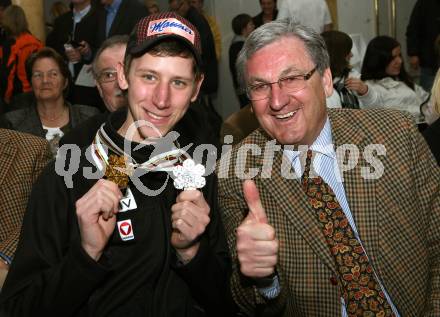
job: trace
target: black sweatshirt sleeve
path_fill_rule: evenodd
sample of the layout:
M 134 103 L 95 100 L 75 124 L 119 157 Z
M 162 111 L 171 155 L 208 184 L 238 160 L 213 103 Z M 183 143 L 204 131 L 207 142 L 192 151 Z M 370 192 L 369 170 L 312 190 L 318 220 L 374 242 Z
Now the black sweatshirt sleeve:
M 225 235 L 223 224 L 219 213 L 219 209 L 217 203 L 217 181 L 214 174 L 207 179 L 208 181 L 204 191 L 205 198 L 210 206 L 210 214 L 211 220 L 204 234 L 202 235 L 198 252 L 194 258 L 188 263 L 182 266 L 175 265 L 174 268 L 177 272 L 185 281 L 189 287 L 193 296 L 197 301 L 206 311 L 208 316 L 231 316 L 234 310 L 232 298 L 229 288 L 229 280 L 231 273 L 231 261 Z

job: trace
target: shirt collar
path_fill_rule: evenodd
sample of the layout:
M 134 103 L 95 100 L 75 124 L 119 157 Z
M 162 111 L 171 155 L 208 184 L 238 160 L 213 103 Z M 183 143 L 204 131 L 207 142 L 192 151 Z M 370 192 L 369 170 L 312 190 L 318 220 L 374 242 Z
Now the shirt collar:
M 88 6 L 87 6 L 83 9 L 79 11 L 75 11 L 74 9 L 73 13 L 74 21 L 77 23 L 82 20 L 83 17 L 90 11 L 91 7 L 90 3 Z
M 332 136 L 331 129 L 331 124 L 329 119 L 327 115 L 325 124 L 321 131 L 319 135 L 310 147 L 311 151 L 317 152 L 334 159 L 336 158 L 335 150 L 334 149 Z M 284 151 L 286 155 L 291 158 L 292 163 L 301 153 L 301 151 L 295 150 L 286 149 Z
M 111 12 L 113 13 L 117 12 L 121 4 L 122 0 L 114 0 L 112 4 L 110 5 L 106 5 L 105 8 L 107 12 Z

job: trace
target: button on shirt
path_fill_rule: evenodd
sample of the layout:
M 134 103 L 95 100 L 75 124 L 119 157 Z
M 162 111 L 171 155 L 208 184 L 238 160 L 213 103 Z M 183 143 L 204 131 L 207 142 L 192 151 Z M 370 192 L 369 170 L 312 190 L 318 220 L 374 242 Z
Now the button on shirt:
M 106 37 L 108 37 L 112 24 L 115 18 L 122 1 L 123 0 L 114 0 L 112 4 L 110 5 L 105 6 L 105 9 L 107 13 L 106 18 Z
M 353 216 L 349 207 L 339 169 L 333 144 L 330 120 L 327 118 L 326 122 L 320 134 L 310 148 L 315 154 L 313 165 L 314 171 L 323 178 L 324 181 L 329 184 L 336 196 L 355 234 L 361 245 L 362 245 L 362 241 L 360 240 Z M 301 155 L 301 148 L 299 148 L 300 151 L 284 150 L 284 155 L 290 159 L 296 175 L 302 175 L 304 167 L 301 164 L 300 153 Z M 382 289 L 396 316 L 400 316 L 392 302 L 381 281 L 377 278 Z M 341 309 L 343 317 L 348 317 L 343 298 L 341 298 L 342 309 Z

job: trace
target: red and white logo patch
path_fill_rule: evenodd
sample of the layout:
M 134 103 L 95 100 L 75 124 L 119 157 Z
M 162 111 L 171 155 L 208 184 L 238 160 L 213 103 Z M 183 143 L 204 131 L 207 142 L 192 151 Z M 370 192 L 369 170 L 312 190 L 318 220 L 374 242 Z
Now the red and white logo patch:
M 131 221 L 132 220 L 129 219 L 125 220 L 117 222 L 117 225 L 118 231 L 122 240 L 125 241 L 131 240 L 134 239 L 134 234 Z

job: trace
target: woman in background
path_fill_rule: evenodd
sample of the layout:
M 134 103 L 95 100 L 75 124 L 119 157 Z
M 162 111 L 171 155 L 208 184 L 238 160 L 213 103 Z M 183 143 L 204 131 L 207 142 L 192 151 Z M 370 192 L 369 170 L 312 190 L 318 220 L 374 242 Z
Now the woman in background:
M 25 64 L 28 57 L 33 53 L 43 47 L 43 44 L 29 32 L 28 23 L 24 11 L 20 6 L 14 5 L 9 5 L 3 14 L 2 21 L 2 26 L 6 32 L 7 38 L 4 44 L 0 48 L 0 89 L 1 97 L 7 105 L 9 104 L 13 96 L 25 92 L 31 91 L 31 87 L 26 75 Z M 4 113 L 9 109 L 2 109 Z
M 353 55 L 351 51 L 352 50 L 353 42 L 350 36 L 343 32 L 332 30 L 324 32 L 321 34 L 326 44 L 330 59 L 330 67 L 332 74 L 334 91 L 331 96 L 327 97 L 326 104 L 328 108 L 350 108 L 359 109 L 359 101 L 355 93 L 346 87 L 345 81 L 350 78 L 360 79 L 360 73 L 353 69 L 350 64 L 350 60 Z
M 425 123 L 425 119 L 421 109 L 427 103 L 430 94 L 420 86 L 414 83 L 405 70 L 401 53 L 401 47 L 398 41 L 388 36 L 377 36 L 369 42 L 366 51 L 361 70 L 361 79 L 364 83 L 346 81 L 346 85 L 351 89 L 357 91 L 361 104 L 365 108 L 374 108 L 379 107 L 399 110 L 409 112 L 414 118 L 417 124 Z
M 35 102 L 30 106 L 17 110 L 6 113 L 3 117 L 2 123 L 4 128 L 25 132 L 47 139 L 50 143 L 53 154 L 57 152 L 59 139 L 68 131 L 80 123 L 94 115 L 100 113 L 97 108 L 80 105 L 71 105 L 65 100 L 65 96 L 68 94 L 71 77 L 68 67 L 61 56 L 55 50 L 46 47 L 30 56 L 26 66 L 28 76 L 31 80 L 32 89 L 35 96 Z

